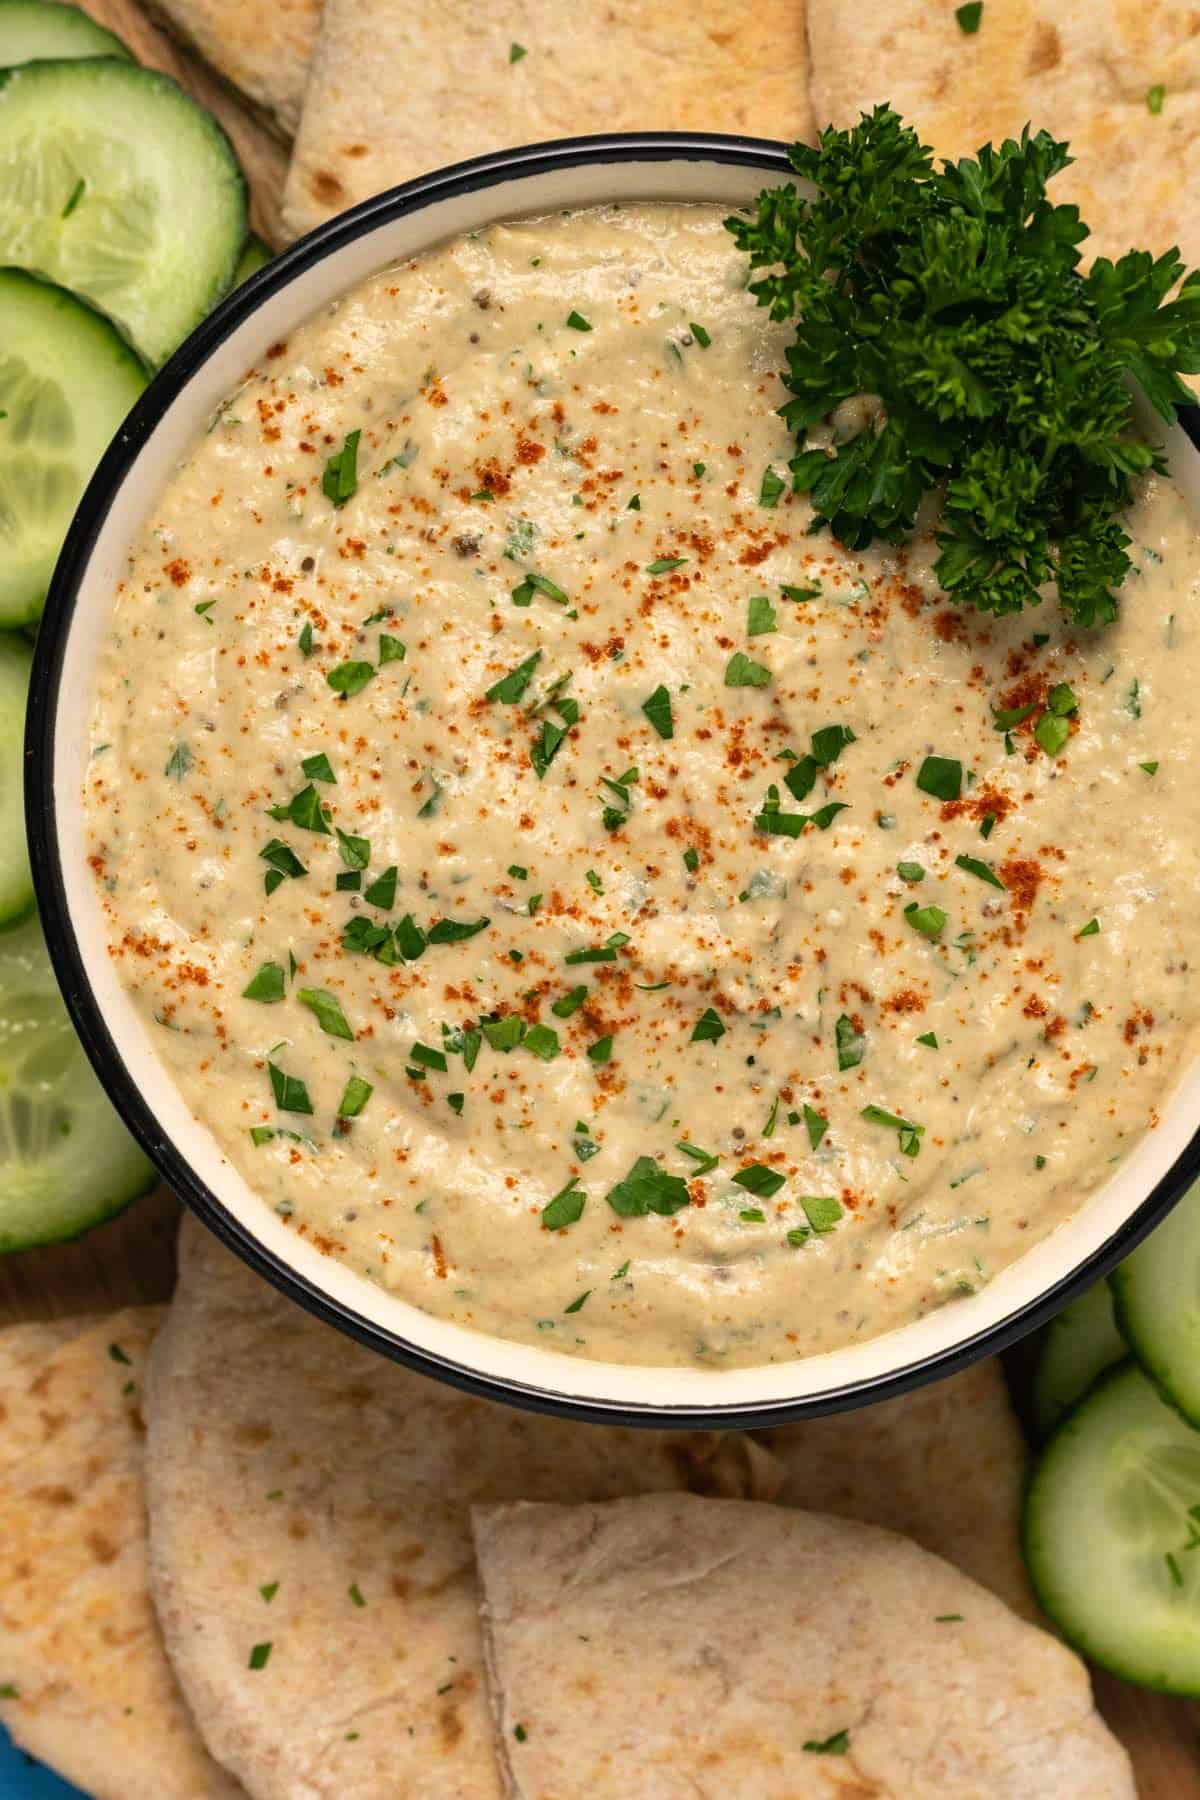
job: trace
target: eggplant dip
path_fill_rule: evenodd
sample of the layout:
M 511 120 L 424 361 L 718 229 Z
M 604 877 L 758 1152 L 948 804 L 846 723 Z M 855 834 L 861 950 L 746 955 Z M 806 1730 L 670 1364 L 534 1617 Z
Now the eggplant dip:
M 1052 605 L 999 619 L 951 605 L 934 580 L 932 537 L 852 553 L 809 531 L 811 503 L 790 490 L 781 328 L 756 306 L 718 209 L 640 204 L 494 227 L 375 276 L 268 352 L 166 483 L 131 554 L 98 666 L 85 808 L 112 955 L 175 1081 L 228 1160 L 296 1233 L 420 1309 L 496 1335 L 616 1362 L 734 1367 L 790 1359 L 873 1337 L 974 1292 L 1082 1206 L 1145 1133 L 1195 1047 L 1193 943 L 1199 873 L 1197 537 L 1178 490 L 1150 474 L 1128 516 L 1131 603 L 1103 630 L 1081 630 Z

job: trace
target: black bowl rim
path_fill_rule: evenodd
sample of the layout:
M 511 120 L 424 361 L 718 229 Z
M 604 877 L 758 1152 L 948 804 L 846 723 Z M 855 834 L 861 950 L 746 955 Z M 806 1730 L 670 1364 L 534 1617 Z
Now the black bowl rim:
M 575 1420 L 652 1428 L 759 1427 L 851 1409 L 908 1392 L 1013 1344 L 1105 1274 L 1156 1226 L 1200 1173 L 1200 1127 L 1153 1190 L 1108 1241 L 1055 1284 L 990 1326 L 957 1343 L 864 1381 L 844 1383 L 807 1397 L 709 1406 L 647 1405 L 582 1398 L 483 1372 L 427 1350 L 355 1313 L 267 1249 L 233 1216 L 165 1135 L 121 1058 L 92 989 L 71 920 L 58 842 L 54 774 L 56 716 L 66 643 L 80 585 L 112 501 L 141 450 L 184 385 L 224 340 L 294 278 L 375 229 L 438 201 L 519 178 L 605 163 L 691 161 L 755 167 L 774 179 L 791 172 L 785 145 L 769 140 L 713 133 L 647 132 L 576 137 L 490 154 L 436 171 L 372 198 L 313 231 L 244 282 L 190 335 L 146 388 L 100 463 L 83 496 L 57 563 L 36 644 L 25 739 L 27 820 L 34 880 L 46 941 L 71 1017 L 94 1069 L 124 1121 L 171 1188 L 223 1242 L 277 1289 L 355 1340 L 417 1371 L 480 1397 Z M 1182 408 L 1179 421 L 1200 452 L 1200 407 Z

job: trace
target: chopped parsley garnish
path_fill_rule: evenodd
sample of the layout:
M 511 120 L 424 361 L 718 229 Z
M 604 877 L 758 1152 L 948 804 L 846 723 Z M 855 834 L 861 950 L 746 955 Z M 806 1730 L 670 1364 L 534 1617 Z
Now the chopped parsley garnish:
M 652 1213 L 669 1217 L 691 1203 L 686 1182 L 660 1168 L 653 1158 L 644 1155 L 637 1158 L 626 1176 L 609 1191 L 606 1198 L 612 1210 L 621 1218 L 636 1217 Z
M 689 873 L 695 873 L 699 866 L 699 853 L 694 847 L 690 847 L 683 852 L 682 860 Z
M 272 806 L 269 810 L 270 816 L 281 821 L 289 821 L 297 826 L 320 834 L 329 835 L 329 826 L 326 821 L 322 802 L 313 783 L 310 782 L 285 805 Z
M 794 584 L 781 584 L 781 592 L 784 598 L 795 603 L 803 603 L 821 597 L 823 590 L 820 584 L 805 587 Z
M 609 803 L 603 807 L 602 822 L 604 829 L 611 832 L 620 828 L 627 820 L 632 803 L 631 787 L 639 780 L 639 771 L 633 767 L 614 780 L 602 775 L 601 782 L 615 798 L 616 804 Z
M 1040 718 L 1034 732 L 1035 740 L 1041 749 L 1051 757 L 1057 756 L 1069 739 L 1070 727 L 1067 718 L 1047 710 Z
M 346 1019 L 340 1003 L 334 995 L 326 990 L 305 988 L 297 991 L 297 999 L 313 1013 L 325 1034 L 350 1041 L 354 1040 L 355 1034 Z
M 660 684 L 643 703 L 641 710 L 661 739 L 668 740 L 672 739 L 674 734 L 674 726 L 671 697 L 665 685 Z
M 268 1604 L 272 1601 L 278 1591 L 280 1585 L 279 1581 L 275 1581 L 268 1584 L 261 1585 L 258 1590 L 264 1602 Z
M 567 1315 L 578 1313 L 583 1307 L 590 1294 L 593 1290 L 589 1289 L 584 1291 L 572 1302 L 564 1308 L 564 1314 Z
M 341 859 L 351 870 L 362 871 L 368 866 L 370 859 L 370 845 L 368 839 L 348 834 L 337 826 L 336 831 Z
M 844 1071 L 859 1065 L 862 1061 L 865 1049 L 865 1037 L 856 1030 L 853 1022 L 848 1015 L 843 1014 L 837 1019 L 835 1027 L 835 1037 L 839 1070 Z
M 270 1641 L 254 1645 L 251 1650 L 248 1662 L 248 1668 L 253 1671 L 260 1671 L 266 1667 L 273 1647 Z
M 286 877 L 296 879 L 306 876 L 307 870 L 291 848 L 278 839 L 272 839 L 259 853 L 259 857 L 271 865 L 265 879 L 265 892 L 270 895 Z
M 485 1020 L 482 1024 L 482 1033 L 493 1050 L 504 1053 L 514 1050 L 521 1042 L 524 1036 L 526 1027 L 524 1019 L 519 1014 L 511 1014 L 496 1020 Z
M 547 1230 L 564 1229 L 578 1222 L 586 1206 L 586 1194 L 578 1187 L 577 1178 L 573 1177 L 548 1203 L 541 1211 L 541 1222 Z
M 356 695 L 363 690 L 374 677 L 376 670 L 371 663 L 361 660 L 351 660 L 339 664 L 327 673 L 326 680 L 329 687 L 340 696 L 349 697 Z
M 216 603 L 215 598 L 210 600 L 195 604 L 193 610 L 195 614 L 205 618 L 207 623 L 212 624 L 212 620 L 208 616 Z M 5 416 L 0 413 L 0 417 Z
M 947 924 L 947 915 L 940 907 L 931 904 L 921 908 L 915 901 L 904 907 L 904 915 L 911 927 L 920 934 L 931 939 L 937 938 Z
M 711 343 L 711 337 L 708 331 L 701 325 L 693 321 L 689 323 L 688 329 L 695 342 L 703 349 L 707 349 Z
M 828 1120 L 806 1103 L 803 1108 L 803 1116 L 811 1148 L 817 1151 L 829 1127 Z M 842 1044 L 839 1036 L 839 1067 L 844 1068 L 854 1067 L 856 1062 L 861 1061 L 861 1053 L 852 1061 L 842 1062 L 841 1057 Z
M 373 1085 L 360 1076 L 351 1075 L 346 1082 L 337 1111 L 340 1118 L 350 1118 L 358 1116 L 362 1111 L 374 1090 Z
M 967 0 L 955 10 L 955 17 L 961 32 L 965 35 L 973 35 L 978 32 L 984 9 L 983 0 Z
M 936 1033 L 931 1031 L 920 1035 L 916 1038 L 916 1042 L 921 1045 L 932 1049 L 939 1049 L 939 1043 Z
M 803 1745 L 803 1750 L 815 1754 L 844 1755 L 848 1753 L 850 1743 L 849 1730 L 843 1729 L 822 1740 L 808 1740 Z M 982 12 L 981 0 L 977 0 L 976 6 L 961 7 L 960 12 Z
M 262 964 L 247 986 L 242 991 L 242 997 L 264 1004 L 274 1004 L 285 999 L 286 977 L 282 965 L 271 960 Z
M 490 918 L 484 917 L 478 920 L 469 922 L 446 919 L 440 919 L 431 926 L 427 934 L 427 940 L 430 945 L 441 945 L 466 941 L 484 930 L 490 923 Z
M 913 884 L 919 883 L 924 879 L 926 871 L 921 864 L 910 861 L 902 861 L 897 866 L 897 873 L 904 881 Z
M 955 858 L 956 866 L 994 887 L 1004 890 L 1006 885 L 991 865 L 971 856 L 963 854 Z
M 362 895 L 368 903 L 382 910 L 390 910 L 395 900 L 398 873 L 396 865 L 391 865 L 366 887 Z
M 593 328 L 590 322 L 574 308 L 567 316 L 566 323 L 569 328 L 582 332 L 590 332 Z
M 315 649 L 311 622 L 306 622 L 302 628 L 297 641 L 302 654 L 307 659 L 312 655 Z
M 726 1033 L 726 1027 L 720 1017 L 713 1008 L 709 1007 L 703 1013 L 692 1031 L 690 1042 L 719 1041 Z
M 755 1163 L 739 1170 L 732 1178 L 735 1184 L 758 1197 L 771 1198 L 784 1186 L 786 1177 L 780 1172 L 760 1163 Z
M 1165 97 L 1165 88 L 1163 84 L 1154 84 L 1148 88 L 1146 95 L 1146 102 L 1147 108 L 1152 115 L 1158 115 L 1162 113 Z
M 508 59 L 510 65 L 518 62 L 527 56 L 528 52 L 526 48 L 514 40 L 510 45 Z
M 1080 930 L 1077 934 L 1077 938 L 1083 938 L 1098 934 L 1101 929 L 1097 918 L 1093 917 Z
M 547 717 L 542 720 L 540 730 L 530 749 L 530 761 L 539 780 L 544 778 L 545 774 L 580 716 L 577 702 L 567 698 L 554 702 L 559 722 Z
M 896 1130 L 899 1134 L 899 1143 L 902 1153 L 913 1159 L 920 1153 L 920 1141 L 926 1128 L 876 1105 L 868 1105 L 861 1110 L 860 1117 L 867 1122 L 882 1125 Z
M 815 1233 L 823 1233 L 832 1230 L 844 1215 L 844 1209 L 835 1196 L 802 1196 L 799 1201 L 809 1223 L 809 1228 Z
M 445 1054 L 418 1041 L 413 1046 L 410 1052 L 410 1061 L 421 1067 L 444 1073 L 448 1071 L 448 1062 Z
M 685 557 L 669 557 L 657 559 L 646 566 L 646 572 L 652 575 L 667 573 L 685 564 L 689 560 Z
M 312 782 L 319 781 L 329 784 L 336 784 L 336 778 L 326 754 L 322 752 L 305 758 L 301 764 L 302 773 Z
M 677 1143 L 675 1147 L 683 1154 L 689 1157 L 696 1165 L 693 1174 L 695 1178 L 710 1172 L 718 1166 L 720 1159 L 717 1154 L 710 1153 L 685 1140 Z
M 535 593 L 541 593 L 557 604 L 564 605 L 569 604 L 569 597 L 563 589 L 547 577 L 535 571 L 529 571 L 512 591 L 511 597 L 515 605 L 526 608 L 531 604 Z
M 273 1094 L 277 1108 L 283 1111 L 311 1115 L 314 1111 L 305 1083 L 302 1079 L 286 1074 L 273 1062 L 268 1061 L 268 1068 Z
M 852 549 L 909 537 L 926 494 L 941 490 L 934 578 L 954 601 L 1002 615 L 1039 603 L 1050 581 L 1071 624 L 1088 629 L 1111 621 L 1130 562 L 1121 518 L 1140 474 L 1165 467 L 1160 451 L 1131 437 L 1133 377 L 1166 421 L 1192 397 L 1177 373 L 1200 365 L 1197 277 L 1186 276 L 1179 256 L 1132 251 L 1115 262 L 1099 257 L 1077 275 L 1086 230 L 1075 209 L 1046 199 L 1047 183 L 1069 164 L 1068 145 L 1032 131 L 958 161 L 940 164 L 890 107 L 880 105 L 847 130 L 826 129 L 815 146 L 794 145 L 790 161 L 801 180 L 761 192 L 751 215 L 726 222 L 756 276 L 749 290 L 776 320 L 793 322 L 783 416 L 797 436 L 792 485 L 812 498 L 815 523 Z M 879 399 L 833 447 L 808 435 L 844 398 L 866 394 Z M 982 16 L 968 7 L 957 15 L 968 30 Z
M 1139 766 L 1143 771 L 1152 776 L 1157 772 L 1159 765 L 1158 760 L 1141 762 Z
M 588 988 L 582 985 L 572 989 L 552 1004 L 550 1010 L 558 1018 L 565 1019 L 573 1015 L 582 1004 L 588 994 Z
M 516 705 L 522 698 L 543 653 L 538 649 L 511 671 L 486 690 L 485 698 L 491 702 Z
M 552 1028 L 536 1023 L 528 1028 L 523 1041 L 524 1048 L 543 1061 L 554 1060 L 560 1053 L 560 1045 L 557 1033 Z
M 357 455 L 361 432 L 355 429 L 347 435 L 341 449 L 327 460 L 322 479 L 322 491 L 337 509 L 342 506 L 356 493 L 358 484 Z
M 586 1053 L 589 1059 L 596 1065 L 603 1065 L 608 1063 L 611 1058 L 614 1040 L 613 1035 L 607 1035 L 593 1043 L 588 1049 Z
M 759 1208 L 745 1208 L 740 1210 L 739 1217 L 741 1221 L 759 1223 L 765 1222 L 765 1213 Z
M 786 487 L 786 482 L 769 464 L 762 476 L 759 495 L 759 504 L 766 508 L 775 508 Z
M 741 652 L 736 652 L 728 661 L 724 677 L 724 685 L 731 688 L 744 687 L 760 688 L 768 685 L 772 677 L 769 669 Z
M 933 755 L 925 757 L 918 772 L 916 782 L 917 788 L 945 802 L 957 800 L 960 796 L 962 780 L 962 765 L 960 761 Z
M 603 946 L 578 949 L 565 954 L 564 961 L 569 967 L 583 964 L 616 961 L 617 950 L 629 940 L 626 934 L 616 933 L 611 935 Z
M 406 645 L 396 637 L 382 632 L 379 639 L 379 663 L 381 667 L 393 662 L 404 662 L 406 655 Z
M 747 633 L 749 637 L 774 633 L 777 629 L 778 622 L 775 610 L 767 596 L 763 595 L 753 595 L 748 602 Z
M 181 742 L 173 747 L 164 769 L 164 774 L 167 778 L 181 781 L 189 772 L 193 763 L 193 757 L 189 745 Z

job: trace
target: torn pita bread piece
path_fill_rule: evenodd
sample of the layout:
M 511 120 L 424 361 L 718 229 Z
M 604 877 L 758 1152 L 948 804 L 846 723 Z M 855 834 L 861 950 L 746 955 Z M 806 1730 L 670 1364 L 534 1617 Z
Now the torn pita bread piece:
M 1002 1603 L 949 1565 L 893 1533 L 815 1513 L 665 1494 L 596 1505 L 514 1505 L 476 1510 L 474 1521 L 489 1687 L 508 1794 L 515 1800 L 691 1800 L 698 1795 L 753 1795 L 755 1800 L 830 1800 L 838 1796 L 906 1800 L 1133 1800 L 1135 1790 L 1127 1755 L 1096 1715 L 1085 1665 L 1048 1634 L 1016 1618 Z
M 296 236 L 359 201 L 423 173 L 483 153 L 579 134 L 637 129 L 704 129 L 794 140 L 808 134 L 803 0 L 786 0 L 767 10 L 736 0 L 707 0 L 704 6 L 658 5 L 649 0 L 609 0 L 604 6 L 575 4 L 570 0 L 499 0 L 485 9 L 463 0 L 327 0 L 285 195 L 285 225 Z
M 781 1472 L 774 1497 L 781 1503 L 886 1527 L 947 1559 L 1020 1612 L 1033 1616 L 1036 1610 L 1019 1546 L 1019 1525 L 1028 1458 L 999 1360 L 992 1358 L 941 1381 L 873 1406 L 753 1434 L 775 1459 Z
M 1160 253 L 1178 243 L 1189 266 L 1200 261 L 1200 215 L 1183 175 L 1200 143 L 1200 39 L 1193 0 L 1157 0 L 1153 6 L 1122 0 L 1014 0 L 984 6 L 977 32 L 963 33 L 953 5 L 930 6 L 927 0 L 895 0 L 885 7 L 848 6 L 844 0 L 808 0 L 810 91 L 816 125 L 847 126 L 875 105 L 888 101 L 941 157 L 971 156 L 981 144 L 1018 136 L 1026 122 L 1068 141 L 1076 163 L 1053 180 L 1051 200 L 1077 203 L 1092 235 L 1082 246 L 1085 259 L 1119 256 L 1132 246 Z
M 136 1307 L 103 1319 L 14 1326 L 0 1332 L 0 1718 L 18 1745 L 98 1800 L 125 1800 L 152 1793 L 156 1800 L 234 1800 L 243 1790 L 207 1756 L 190 1720 L 165 1658 L 147 1588 L 141 1404 L 144 1362 L 162 1309 Z
M 321 0 L 170 0 L 149 0 L 150 10 L 163 21 L 175 37 L 198 54 L 265 117 L 283 137 L 293 137 L 298 124 L 321 13 Z
M 171 1660 L 208 1746 L 258 1800 L 372 1800 L 406 1794 L 425 1800 L 492 1800 L 501 1793 L 486 1706 L 469 1514 L 472 1504 L 527 1499 L 583 1501 L 684 1486 L 689 1473 L 689 1435 L 580 1426 L 488 1404 L 419 1377 L 355 1345 L 269 1288 L 194 1222 L 185 1221 L 180 1242 L 180 1285 L 153 1359 L 148 1391 L 148 1479 L 154 1593 Z

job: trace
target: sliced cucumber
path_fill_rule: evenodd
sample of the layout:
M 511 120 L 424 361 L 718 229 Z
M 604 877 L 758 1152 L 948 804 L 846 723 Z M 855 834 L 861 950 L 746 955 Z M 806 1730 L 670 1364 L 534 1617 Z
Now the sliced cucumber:
M 1050 1440 L 1033 1474 L 1026 1500 L 1023 1530 L 1025 1556 L 1039 1603 L 1071 1644 L 1105 1668 L 1130 1681 L 1179 1695 L 1200 1695 L 1200 1436 L 1163 1400 L 1135 1362 L 1128 1361 L 1103 1376 Z
M 63 1005 L 36 916 L 0 936 L 0 1251 L 11 1251 L 73 1237 L 110 1217 L 154 1184 L 154 1171 L 114 1111 L 83 1052 Z
M 80 496 L 105 447 L 145 384 L 145 370 L 109 322 L 62 290 L 13 269 L 0 270 L 0 626 L 21 625 L 39 616 L 63 536 Z
M 1114 1271 L 1111 1280 L 1118 1328 L 1143 1368 L 1193 1425 L 1200 1425 L 1200 1182 L 1191 1187 L 1165 1221 Z
M 272 259 L 273 253 L 267 245 L 256 235 L 251 235 L 244 246 L 234 277 L 234 286 L 238 285 L 266 264 Z
M 129 341 L 153 364 L 162 362 L 230 287 L 246 234 L 246 186 L 234 152 L 220 126 L 164 74 L 112 59 L 36 62 L 0 73 L 0 261 L 39 273 L 80 294 L 114 320 Z
M 1033 1386 L 1033 1413 L 1038 1439 L 1046 1439 L 1104 1371 L 1127 1356 L 1129 1349 L 1116 1326 L 1111 1293 L 1103 1279 L 1062 1311 L 1046 1329 Z
M 103 56 L 128 59 L 131 54 L 117 36 L 99 25 L 76 7 L 39 0 L 0 0 L 0 67 L 11 67 L 37 60 L 81 58 Z
M 34 897 L 26 837 L 23 791 L 24 723 L 32 655 L 29 645 L 21 639 L 0 634 L 0 928 L 8 926 L 33 909 Z

